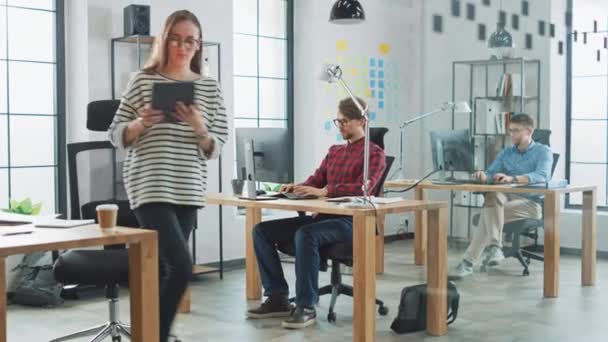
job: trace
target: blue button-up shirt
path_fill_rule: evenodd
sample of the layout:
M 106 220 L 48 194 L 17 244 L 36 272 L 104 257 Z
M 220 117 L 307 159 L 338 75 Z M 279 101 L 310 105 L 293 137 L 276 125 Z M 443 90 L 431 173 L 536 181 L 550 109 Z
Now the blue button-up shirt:
M 552 152 L 548 146 L 532 141 L 525 151 L 521 151 L 515 146 L 508 147 L 501 151 L 495 160 L 486 171 L 487 176 L 490 181 L 496 173 L 503 173 L 509 176 L 525 176 L 529 179 L 529 183 L 540 183 L 549 181 L 551 178 L 551 172 L 553 160 Z

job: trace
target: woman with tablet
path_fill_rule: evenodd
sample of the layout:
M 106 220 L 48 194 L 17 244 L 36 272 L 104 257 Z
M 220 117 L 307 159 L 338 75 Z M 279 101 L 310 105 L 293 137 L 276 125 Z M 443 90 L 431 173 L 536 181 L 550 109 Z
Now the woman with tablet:
M 228 136 L 226 113 L 220 88 L 217 80 L 201 77 L 202 55 L 202 31 L 200 23 L 194 14 L 186 10 L 180 10 L 171 14 L 166 20 L 160 34 L 155 40 L 152 53 L 143 70 L 134 74 L 121 97 L 121 103 L 109 129 L 110 140 L 118 148 L 126 150 L 123 173 L 125 187 L 133 210 L 141 226 L 158 231 L 160 278 L 160 341 L 167 341 L 179 303 L 191 277 L 192 262 L 187 243 L 199 208 L 204 206 L 207 175 L 207 160 L 217 158 Z M 166 103 L 172 99 L 176 102 L 168 109 L 152 108 L 152 103 Z M 183 94 L 182 82 L 192 82 L 193 90 L 188 97 Z M 159 81 L 168 86 L 154 87 Z M 177 85 L 173 90 L 169 83 Z

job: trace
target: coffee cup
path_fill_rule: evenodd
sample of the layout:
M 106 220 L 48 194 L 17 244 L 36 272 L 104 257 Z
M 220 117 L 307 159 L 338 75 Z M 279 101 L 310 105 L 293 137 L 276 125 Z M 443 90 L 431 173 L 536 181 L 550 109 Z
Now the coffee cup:
M 98 221 L 100 228 L 104 229 L 108 229 L 116 227 L 117 222 L 118 206 L 115 204 L 101 204 L 96 207 Z

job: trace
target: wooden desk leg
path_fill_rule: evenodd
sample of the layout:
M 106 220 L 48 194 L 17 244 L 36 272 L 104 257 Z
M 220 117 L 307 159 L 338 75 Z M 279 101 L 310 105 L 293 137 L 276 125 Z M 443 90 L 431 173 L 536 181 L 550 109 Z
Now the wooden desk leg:
M 583 193 L 582 233 L 582 286 L 592 286 L 595 284 L 596 276 L 596 234 L 597 216 L 596 195 L 596 191 L 588 191 Z
M 253 243 L 253 229 L 255 225 L 261 222 L 261 208 L 247 208 L 246 211 L 246 286 L 246 298 L 249 300 L 256 300 L 261 298 L 262 293 L 260 276 Z
M 0 342 L 7 342 L 7 330 L 6 332 L 7 325 L 7 314 L 6 291 L 6 277 L 5 279 L 6 273 L 5 264 L 6 260 L 5 257 L 0 257 Z
M 182 313 L 182 314 L 191 312 L 191 290 L 189 286 L 182 297 L 182 298 L 178 307 L 178 313 Z
M 549 298 L 558 297 L 559 293 L 559 273 L 560 251 L 560 198 L 558 193 L 545 194 L 544 203 L 544 288 L 544 297 Z
M 137 342 L 158 342 L 160 329 L 159 326 L 159 302 L 158 247 L 156 239 L 149 239 L 136 243 L 130 244 L 128 249 L 129 257 L 129 277 L 131 320 L 131 325 L 132 341 Z
M 442 336 L 447 334 L 447 323 L 446 319 L 447 305 L 447 232 L 446 228 L 447 222 L 447 208 L 440 208 L 428 212 L 429 233 L 428 238 L 427 291 L 427 334 L 434 336 Z
M 415 241 L 415 265 L 425 265 L 426 263 L 427 252 L 426 248 L 427 242 L 427 211 L 424 211 L 416 211 L 415 216 L 415 233 L 414 237 Z M 419 187 L 416 187 L 415 192 L 415 200 L 424 200 L 425 198 L 424 190 Z
M 376 264 L 375 268 L 376 270 L 376 274 L 379 275 L 384 273 L 384 233 L 385 215 L 381 214 L 377 216 L 377 226 L 378 232 L 376 236 L 376 249 L 375 254 L 376 254 L 375 258 Z
M 375 341 L 376 333 L 376 309 L 375 298 L 376 294 L 375 271 L 375 250 L 375 216 L 354 215 L 353 220 L 353 286 L 354 290 L 353 303 L 353 341 L 358 342 L 371 342 Z

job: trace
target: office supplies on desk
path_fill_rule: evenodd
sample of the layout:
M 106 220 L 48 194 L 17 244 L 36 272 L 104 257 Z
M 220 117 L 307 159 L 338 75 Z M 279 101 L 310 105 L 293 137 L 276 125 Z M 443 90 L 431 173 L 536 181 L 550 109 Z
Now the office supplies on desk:
M 32 225 L 26 224 L 28 225 L 12 226 L 6 226 L 0 227 L 0 236 L 12 236 L 32 233 L 34 229 L 33 229 Z
M 561 179 L 559 180 L 553 180 L 546 182 L 530 184 L 522 184 L 521 187 L 524 188 L 539 188 L 554 189 L 558 189 L 568 187 L 569 183 L 566 179 Z
M 96 222 L 92 219 L 80 220 L 72 220 L 54 219 L 49 220 L 43 220 L 34 222 L 35 227 L 40 228 L 70 228 L 93 224 Z
M 0 225 L 16 225 L 29 224 L 45 220 L 51 220 L 57 217 L 62 214 L 49 215 L 41 216 L 36 215 L 36 216 L 4 212 L 0 212 Z

